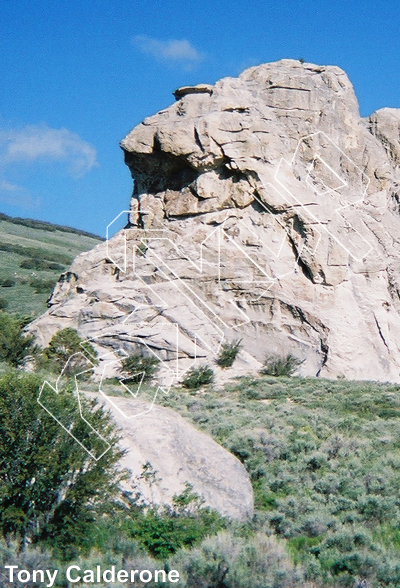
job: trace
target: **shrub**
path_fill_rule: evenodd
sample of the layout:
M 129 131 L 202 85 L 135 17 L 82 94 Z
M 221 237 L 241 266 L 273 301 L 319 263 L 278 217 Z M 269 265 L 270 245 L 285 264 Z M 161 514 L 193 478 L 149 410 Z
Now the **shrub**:
M 227 587 L 231 588 L 311 588 L 311 584 L 307 583 L 302 567 L 293 564 L 283 542 L 259 532 L 248 538 L 237 536 L 230 532 L 221 532 L 216 536 L 205 539 L 200 546 L 190 551 L 182 550 L 172 560 L 171 565 L 182 571 L 185 586 L 200 588 L 216 587 L 223 588 Z
M 26 357 L 37 351 L 37 348 L 34 344 L 34 339 L 33 335 L 24 336 L 23 332 L 23 328 L 26 324 L 26 319 L 18 319 L 4 312 L 0 312 L 0 361 L 5 361 L 15 367 L 22 365 Z
M 236 340 L 231 342 L 227 342 L 223 344 L 219 355 L 216 361 L 217 365 L 223 368 L 227 368 L 232 366 L 242 346 L 241 344 L 241 340 Z
M 88 362 L 82 354 L 86 352 L 85 356 L 89 358 L 92 363 L 96 362 L 96 358 L 97 354 L 91 344 L 83 341 L 79 336 L 76 330 L 68 327 L 57 332 L 52 338 L 48 346 L 43 353 L 44 357 L 50 362 L 50 367 L 57 371 L 64 369 L 64 375 L 71 376 L 88 367 Z
M 297 369 L 303 362 L 303 361 L 296 358 L 293 355 L 289 354 L 283 358 L 275 357 L 269 357 L 264 361 L 264 366 L 260 372 L 263 375 L 268 375 L 276 377 L 288 376 L 292 376 Z
M 8 277 L 9 278 L 4 278 L 0 279 L 0 286 L 6 288 L 7 288 L 15 286 L 16 282 L 15 279 Z
M 189 548 L 197 544 L 206 537 L 215 534 L 223 528 L 224 522 L 221 516 L 207 508 L 202 508 L 195 514 L 186 514 L 178 515 L 169 513 L 164 509 L 158 510 L 150 509 L 145 512 L 139 513 L 136 509 L 132 509 L 132 518 L 126 524 L 130 537 L 144 547 L 152 556 L 163 559 L 177 552 L 184 547 Z
M 130 517 L 125 517 L 124 528 L 128 533 L 128 535 L 142 546 L 153 556 L 164 559 L 185 547 L 190 548 L 206 537 L 217 533 L 226 526 L 226 521 L 216 512 L 204 506 L 204 500 L 197 493 L 193 492 L 193 488 L 187 481 L 182 494 L 174 495 L 172 506 L 155 506 L 152 498 L 150 504 L 145 502 L 139 506 L 137 502 L 131 502 Z M 151 464 L 147 462 L 143 467 L 143 472 L 139 479 L 144 480 L 150 487 L 161 482 Z
M 26 258 L 20 263 L 20 267 L 25 269 L 44 270 L 50 270 L 61 271 L 65 269 L 65 265 L 61 265 L 60 263 L 54 262 L 44 259 L 30 258 Z
M 55 283 L 54 279 L 47 279 L 33 278 L 29 281 L 29 285 L 34 289 L 35 293 L 51 292 L 54 287 Z
M 35 546 L 30 546 L 24 551 L 20 551 L 17 542 L 7 542 L 0 540 L 0 586 L 10 586 L 9 579 L 9 570 L 5 570 L 5 566 L 16 565 L 21 569 L 28 570 L 31 574 L 31 579 L 27 582 L 20 582 L 14 574 L 14 580 L 12 584 L 13 588 L 38 588 L 39 582 L 33 581 L 32 574 L 33 570 L 53 569 L 51 560 L 49 554 L 44 553 L 41 549 Z
M 5 310 L 8 306 L 8 300 L 6 298 L 2 297 L 0 299 L 0 310 Z
M 141 242 L 136 246 L 136 255 L 139 257 L 143 257 L 145 256 L 148 249 L 147 245 L 145 243 Z
M 214 373 L 212 369 L 207 365 L 196 368 L 191 368 L 188 372 L 186 376 L 182 381 L 182 385 L 186 388 L 191 389 L 197 389 L 204 385 L 211 384 L 214 379 Z
M 122 362 L 122 372 L 126 374 L 125 381 L 136 383 L 143 381 L 149 381 L 154 377 L 158 370 L 160 361 L 159 359 L 153 356 L 142 356 L 138 354 L 133 354 L 126 358 Z

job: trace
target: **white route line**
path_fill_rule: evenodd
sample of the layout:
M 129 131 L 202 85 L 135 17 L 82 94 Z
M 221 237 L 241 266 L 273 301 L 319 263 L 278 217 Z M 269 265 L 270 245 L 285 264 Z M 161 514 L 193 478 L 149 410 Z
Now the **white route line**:
M 157 387 L 151 403 L 149 407 L 139 413 L 128 416 L 112 399 L 102 389 L 102 385 L 107 367 L 111 364 L 106 364 L 103 369 L 99 386 L 99 391 L 105 400 L 109 403 L 127 420 L 135 418 L 151 411 L 160 390 L 166 395 L 168 394 L 173 383 L 174 378 L 173 376 L 168 387 L 160 386 Z M 127 378 L 118 379 L 120 383 L 133 398 L 137 398 L 140 392 L 144 380 L 145 372 L 143 371 L 131 375 L 136 376 L 140 375 L 142 376 L 138 385 L 136 392 L 133 392 L 124 382 Z M 120 363 L 116 359 L 114 363 Z
M 58 388 L 58 383 L 61 376 L 65 370 L 69 361 L 74 357 L 78 355 L 82 356 L 91 363 L 89 359 L 79 352 L 70 356 L 59 377 L 57 380 L 55 389 L 46 379 L 44 382 L 40 390 L 37 401 L 44 410 L 69 434 L 91 457 L 97 461 L 100 460 L 111 447 L 111 445 L 90 423 L 83 415 L 82 406 L 81 404 L 79 387 L 77 379 L 80 376 L 93 370 L 94 366 L 92 363 L 92 368 L 80 372 L 74 376 L 75 382 L 75 390 L 78 402 L 80 416 L 83 421 L 88 425 L 91 430 L 99 439 L 105 443 L 107 447 L 98 457 L 75 436 L 72 432 L 75 423 L 72 423 L 69 429 L 51 412 L 41 400 L 44 389 L 46 385 L 50 387 L 53 392 L 58 395 L 60 391 Z
M 342 219 L 348 224 L 347 228 L 351 229 L 367 246 L 366 251 L 361 257 L 356 257 L 335 234 L 332 233 L 322 221 L 316 216 L 300 201 L 278 177 L 279 172 L 285 164 L 293 169 L 295 162 L 301 143 L 309 139 L 318 135 L 322 135 L 358 170 L 362 177 L 366 177 L 366 185 L 362 194 L 361 198 L 353 202 L 348 202 L 345 206 L 340 206 L 334 211 L 337 213 L 349 207 L 362 202 L 369 185 L 370 180 L 358 166 L 322 131 L 318 131 L 300 139 L 297 146 L 291 161 L 287 161 L 283 157 L 280 161 L 275 172 L 274 179 L 279 186 L 288 193 L 293 200 L 302 208 L 306 215 L 310 217 L 326 232 L 356 261 L 361 262 L 373 249 L 372 245 L 345 219 Z M 313 162 L 317 156 L 321 161 L 327 167 L 343 182 L 345 181 L 316 153 Z M 277 190 L 283 199 L 289 204 L 291 204 L 281 192 Z M 339 188 L 328 190 L 335 193 Z M 324 180 L 319 180 L 325 185 Z M 307 183 L 311 188 L 309 181 Z

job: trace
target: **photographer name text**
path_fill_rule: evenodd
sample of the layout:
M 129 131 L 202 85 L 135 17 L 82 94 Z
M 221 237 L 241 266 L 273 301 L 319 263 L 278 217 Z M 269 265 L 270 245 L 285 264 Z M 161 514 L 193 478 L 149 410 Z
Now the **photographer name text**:
M 105 583 L 123 583 L 128 582 L 133 583 L 164 582 L 179 583 L 179 572 L 176 570 L 171 570 L 167 572 L 164 570 L 116 570 L 116 566 L 112 566 L 108 569 L 102 570 L 98 564 L 95 569 L 89 569 L 83 570 L 77 565 L 70 565 L 65 571 L 65 577 L 68 582 L 73 583 L 98 584 Z M 5 565 L 4 568 L 8 577 L 7 582 L 12 583 L 16 582 L 23 583 L 33 582 L 45 584 L 47 588 L 51 588 L 55 585 L 56 579 L 60 583 L 59 570 L 33 570 L 21 569 L 16 565 Z

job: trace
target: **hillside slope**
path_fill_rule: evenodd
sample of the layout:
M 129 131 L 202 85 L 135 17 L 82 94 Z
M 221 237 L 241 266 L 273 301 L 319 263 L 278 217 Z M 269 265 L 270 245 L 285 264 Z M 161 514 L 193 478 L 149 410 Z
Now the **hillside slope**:
M 101 241 L 100 237 L 76 229 L 28 219 L 13 218 L 0 213 L 0 306 L 10 312 L 34 317 L 44 312 L 47 307 L 46 302 L 61 273 L 70 265 L 75 256 L 84 251 L 90 250 Z
M 210 388 L 194 396 L 176 391 L 160 400 L 206 432 L 241 460 L 250 475 L 255 493 L 255 505 L 258 521 L 264 521 L 278 537 L 285 540 L 295 562 L 305 566 L 309 580 L 315 579 L 317 586 L 354 587 L 398 587 L 400 583 L 400 394 L 398 386 L 368 382 L 337 381 L 309 378 L 287 378 L 255 377 L 242 379 L 219 391 Z

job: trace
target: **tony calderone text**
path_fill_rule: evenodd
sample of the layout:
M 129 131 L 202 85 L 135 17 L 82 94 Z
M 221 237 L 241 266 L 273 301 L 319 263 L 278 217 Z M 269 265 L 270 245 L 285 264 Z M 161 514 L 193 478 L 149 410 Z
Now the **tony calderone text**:
M 172 583 L 179 583 L 179 572 L 175 570 L 171 570 L 167 572 L 163 570 L 117 570 L 114 565 L 109 569 L 102 570 L 99 565 L 92 569 L 83 570 L 77 565 L 70 565 L 65 572 L 65 577 L 68 582 L 75 583 L 98 584 L 103 583 L 122 583 L 129 582 L 133 583 L 164 582 L 168 581 Z M 31 570 L 21 569 L 15 565 L 4 565 L 8 579 L 9 584 L 15 582 L 26 583 L 30 581 L 38 583 L 45 583 L 47 588 L 52 588 L 55 584 L 59 584 L 62 579 L 59 575 L 59 570 Z

